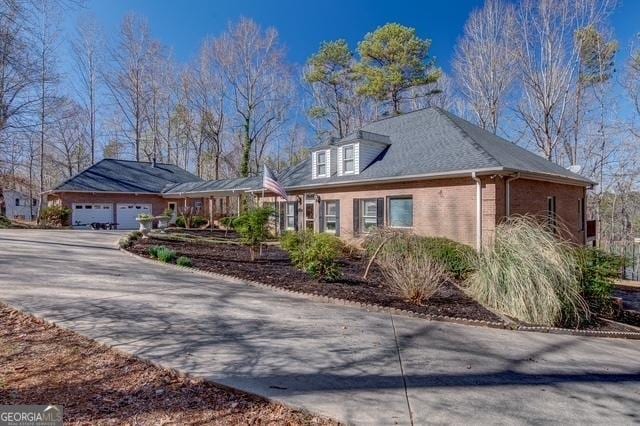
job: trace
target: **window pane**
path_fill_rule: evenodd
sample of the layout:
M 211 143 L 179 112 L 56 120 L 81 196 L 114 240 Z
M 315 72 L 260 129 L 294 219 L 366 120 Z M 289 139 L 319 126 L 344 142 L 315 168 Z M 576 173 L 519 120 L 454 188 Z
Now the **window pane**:
M 375 200 L 366 200 L 362 203 L 364 204 L 363 211 L 364 216 L 369 216 L 376 217 L 377 215 L 377 201 Z
M 344 147 L 344 159 L 351 160 L 349 159 L 353 159 L 353 146 L 346 146 L 348 147 Z
M 314 217 L 314 204 L 312 203 L 306 203 L 305 206 L 305 215 L 306 219 L 312 220 Z
M 413 202 L 412 198 L 397 198 L 389 200 L 389 225 L 393 227 L 409 227 L 413 226 Z
M 347 172 L 353 172 L 354 170 L 354 161 L 352 160 L 345 160 L 344 163 L 344 171 Z
M 377 218 L 373 217 L 375 218 L 366 217 L 363 221 L 363 231 L 368 232 L 377 227 Z
M 335 216 L 336 214 L 336 203 L 334 202 L 327 202 L 326 205 L 326 215 L 329 216 Z
M 317 163 L 320 164 L 324 164 L 326 161 L 326 153 L 324 152 L 321 152 L 317 153 Z
M 286 225 L 288 229 L 293 229 L 295 225 L 294 218 L 289 216 L 288 215 Z
M 293 216 L 294 214 L 294 204 L 292 203 L 288 203 L 287 206 L 287 215 Z
M 327 218 L 326 221 L 326 225 L 325 227 L 327 231 L 335 231 L 336 229 L 336 222 L 335 218 Z
M 318 164 L 317 170 L 317 174 L 320 175 L 325 175 L 326 173 L 326 166 L 323 164 Z

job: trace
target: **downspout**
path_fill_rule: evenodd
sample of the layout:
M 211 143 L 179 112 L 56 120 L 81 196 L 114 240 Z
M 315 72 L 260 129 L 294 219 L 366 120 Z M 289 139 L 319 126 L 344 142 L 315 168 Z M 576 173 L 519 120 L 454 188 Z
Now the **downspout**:
M 508 219 L 511 213 L 510 188 L 510 182 L 514 181 L 520 178 L 520 174 L 519 172 L 512 176 L 506 178 L 505 185 L 506 191 L 505 198 L 506 196 L 505 205 L 505 215 Z
M 471 175 L 472 179 L 476 182 L 476 249 L 481 252 L 482 249 L 482 186 L 481 179 L 476 176 L 475 170 Z

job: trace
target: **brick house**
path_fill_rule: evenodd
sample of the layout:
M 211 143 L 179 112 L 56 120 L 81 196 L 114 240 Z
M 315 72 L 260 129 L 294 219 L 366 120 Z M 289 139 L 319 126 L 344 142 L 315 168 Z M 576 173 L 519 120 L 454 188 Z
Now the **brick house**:
M 331 232 L 347 240 L 362 237 L 374 226 L 386 226 L 413 230 L 416 234 L 446 237 L 478 247 L 490 239 L 497 224 L 511 214 L 531 214 L 544 217 L 552 226 L 559 225 L 575 243 L 585 243 L 585 203 L 586 189 L 592 186 L 593 182 L 439 108 L 428 108 L 379 120 L 340 140 L 334 139 L 312 148 L 310 158 L 278 175 L 278 180 L 287 190 L 288 200 L 278 200 L 271 194 L 262 194 L 261 177 L 212 181 L 189 181 L 165 186 L 156 200 L 159 205 L 172 200 L 180 206 L 197 203 L 213 222 L 236 205 L 239 194 L 248 193 L 261 204 L 272 203 L 278 212 L 277 228 L 281 230 L 312 229 L 316 232 Z

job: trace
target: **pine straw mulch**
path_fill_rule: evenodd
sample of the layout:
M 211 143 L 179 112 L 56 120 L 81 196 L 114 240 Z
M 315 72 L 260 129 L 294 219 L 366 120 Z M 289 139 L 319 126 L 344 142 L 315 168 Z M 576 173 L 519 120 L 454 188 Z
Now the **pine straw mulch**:
M 64 424 L 127 424 L 131 425 L 164 424 L 262 424 L 295 425 L 303 424 L 324 425 L 337 424 L 330 420 L 300 412 L 239 391 L 230 390 L 205 381 L 181 377 L 172 372 L 108 348 L 75 333 L 43 322 L 29 315 L 0 304 L 0 404 L 59 404 L 64 406 Z

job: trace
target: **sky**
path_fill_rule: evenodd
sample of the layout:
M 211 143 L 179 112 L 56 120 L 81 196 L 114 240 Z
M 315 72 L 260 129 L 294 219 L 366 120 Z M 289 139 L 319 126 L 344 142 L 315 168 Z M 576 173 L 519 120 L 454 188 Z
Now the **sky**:
M 224 31 L 229 23 L 243 16 L 252 18 L 264 27 L 276 27 L 286 48 L 289 60 L 296 64 L 303 64 L 318 48 L 322 41 L 343 38 L 355 49 L 357 43 L 367 33 L 388 22 L 395 22 L 416 28 L 419 37 L 432 39 L 431 55 L 446 72 L 450 71 L 455 42 L 462 34 L 465 21 L 472 10 L 481 6 L 483 0 L 416 1 L 396 0 L 324 0 L 320 1 L 286 0 L 273 1 L 245 0 L 87 0 L 85 7 L 67 14 L 66 30 L 71 30 L 76 22 L 87 12 L 95 15 L 107 35 L 117 34 L 122 17 L 130 11 L 147 17 L 153 35 L 172 49 L 175 57 L 179 62 L 186 62 L 195 57 L 201 42 L 208 35 L 215 36 Z M 640 32 L 640 0 L 622 0 L 611 20 L 616 36 L 620 43 L 622 60 L 634 35 Z

